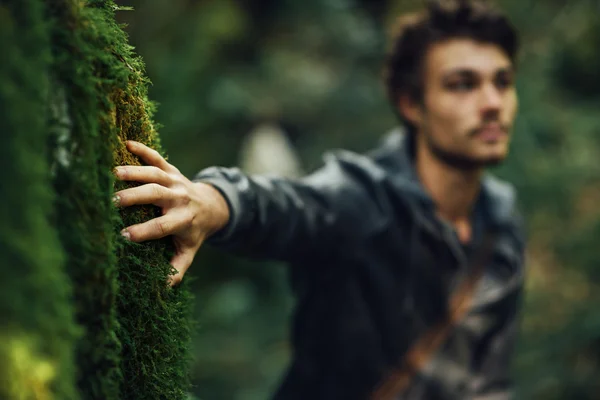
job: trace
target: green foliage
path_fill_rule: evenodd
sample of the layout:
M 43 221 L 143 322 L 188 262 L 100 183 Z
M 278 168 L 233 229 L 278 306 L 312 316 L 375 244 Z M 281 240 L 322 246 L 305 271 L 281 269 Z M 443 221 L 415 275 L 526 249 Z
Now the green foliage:
M 395 123 L 379 80 L 384 46 L 384 28 L 379 17 L 366 11 L 376 3 L 386 21 L 391 22 L 396 14 L 420 7 L 421 0 L 393 0 L 381 2 L 334 0 L 232 2 L 198 2 L 175 0 L 166 4 L 130 0 L 137 12 L 119 15 L 129 25 L 128 30 L 153 79 L 152 97 L 161 103 L 156 115 L 165 125 L 160 134 L 174 164 L 189 175 L 210 164 L 237 165 L 243 136 L 259 121 L 278 122 L 290 133 L 307 171 L 318 164 L 322 152 L 335 146 L 362 151 L 374 145 L 380 136 Z M 598 45 L 597 2 L 498 0 L 521 32 L 523 48 L 517 73 L 520 105 L 511 157 L 506 165 L 494 172 L 516 183 L 529 227 L 528 290 L 521 340 L 516 356 L 515 374 L 522 399 L 591 399 L 596 398 L 600 360 L 597 306 L 600 302 L 595 261 L 600 255 L 595 244 L 600 223 L 598 211 L 600 172 L 597 156 L 600 146 L 598 106 Z M 193 286 L 198 294 L 197 309 L 201 326 L 194 343 L 197 359 L 193 370 L 198 396 L 211 399 L 264 399 L 272 392 L 289 356 L 286 345 L 290 300 L 284 269 L 243 261 L 203 248 L 189 273 L 199 277 Z
M 10 400 L 78 399 L 75 384 L 74 354 L 73 349 L 79 333 L 74 323 L 70 281 L 64 270 L 65 255 L 52 224 L 56 196 L 52 191 L 47 149 L 48 134 L 47 130 L 50 54 L 49 27 L 45 20 L 41 1 L 32 0 L 16 2 L 0 1 L 0 44 L 4 57 L 0 67 L 0 131 L 3 135 L 0 150 L 0 167 L 4 173 L 0 182 L 3 204 L 0 208 L 0 268 L 3 277 L 0 283 L 0 381 L 0 398 Z
M 257 121 L 279 122 L 289 131 L 308 171 L 318 164 L 322 151 L 336 146 L 365 151 L 395 122 L 379 81 L 385 34 L 381 20 L 420 5 L 418 0 L 360 1 L 356 0 L 260 1 L 255 2 L 174 0 L 167 2 L 128 1 L 135 13 L 108 0 L 0 0 L 0 45 L 7 57 L 0 65 L 0 130 L 3 136 L 0 165 L 8 174 L 0 183 L 5 206 L 0 209 L 0 264 L 4 278 L 0 286 L 0 378 L 0 397 L 10 399 L 182 399 L 186 397 L 191 333 L 189 288 L 166 287 L 172 245 L 168 239 L 141 244 L 127 243 L 118 233 L 122 227 L 159 215 L 157 207 L 136 207 L 120 212 L 111 205 L 112 192 L 129 185 L 113 182 L 112 166 L 141 163 L 124 149 L 124 139 L 136 139 L 160 150 L 168 147 L 172 162 L 189 176 L 205 166 L 237 164 L 241 140 Z M 600 364 L 600 284 L 595 261 L 600 255 L 595 244 L 600 225 L 597 155 L 600 148 L 598 105 L 598 34 L 595 2 L 499 0 L 524 36 L 519 75 L 520 110 L 510 162 L 495 172 L 516 183 L 529 227 L 528 290 L 521 337 L 514 370 L 522 399 L 597 399 Z M 205 399 L 264 399 L 273 391 L 289 358 L 287 339 L 291 298 L 283 266 L 250 263 L 203 248 L 184 280 L 197 294 L 197 318 L 201 325 L 191 346 L 196 357 L 192 370 L 195 396 Z M 155 105 L 147 99 L 149 83 L 143 64 L 114 18 L 129 22 L 128 31 L 152 78 L 151 97 L 161 102 L 155 117 L 164 123 L 159 141 L 154 121 Z
M 564 92 L 575 99 L 579 98 L 590 99 L 597 98 L 600 91 L 600 78 L 598 74 L 600 67 L 600 59 L 597 55 L 597 50 L 600 45 L 600 26 L 596 23 L 589 22 L 589 13 L 593 14 L 598 12 L 598 5 L 590 5 L 586 7 L 579 7 L 579 12 L 572 16 L 573 24 L 569 26 L 568 33 L 558 39 L 559 49 L 556 53 L 553 61 L 554 69 L 558 83 L 564 88 Z

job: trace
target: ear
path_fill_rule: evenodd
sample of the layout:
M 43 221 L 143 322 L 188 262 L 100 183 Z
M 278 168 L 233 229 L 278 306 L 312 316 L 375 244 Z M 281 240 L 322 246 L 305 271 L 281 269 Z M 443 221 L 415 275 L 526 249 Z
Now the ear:
M 420 126 L 423 116 L 423 112 L 421 104 L 413 99 L 412 97 L 407 94 L 402 94 L 398 99 L 397 106 L 398 110 L 403 117 L 416 126 Z

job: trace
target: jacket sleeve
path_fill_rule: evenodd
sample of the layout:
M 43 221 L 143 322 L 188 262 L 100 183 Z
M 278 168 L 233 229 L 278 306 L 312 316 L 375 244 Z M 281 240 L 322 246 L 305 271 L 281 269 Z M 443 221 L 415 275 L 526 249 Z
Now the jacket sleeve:
M 384 200 L 375 181 L 378 170 L 366 157 L 347 152 L 341 157 L 331 153 L 325 156 L 325 165 L 314 173 L 301 179 L 289 179 L 271 176 L 250 176 L 235 168 L 210 167 L 195 175 L 194 181 L 200 181 L 213 185 L 225 197 L 230 209 L 230 220 L 226 227 L 208 239 L 207 243 L 236 254 L 258 259 L 292 260 L 313 255 L 318 252 L 335 251 L 349 237 L 367 221 L 372 224 L 378 222 L 376 202 Z

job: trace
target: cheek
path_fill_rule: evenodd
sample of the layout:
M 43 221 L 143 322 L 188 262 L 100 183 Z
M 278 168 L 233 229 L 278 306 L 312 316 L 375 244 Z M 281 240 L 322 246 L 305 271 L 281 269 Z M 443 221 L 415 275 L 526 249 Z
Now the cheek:
M 511 121 L 513 120 L 518 110 L 519 105 L 518 103 L 518 99 L 515 91 L 513 90 L 507 97 L 504 108 L 505 110 L 506 118 Z
M 514 119 L 515 116 L 519 110 L 519 100 L 515 91 L 513 91 L 510 107 L 510 120 Z
M 476 119 L 477 114 L 473 106 L 469 100 L 468 96 L 439 96 L 434 103 L 432 102 L 429 109 L 432 128 L 436 127 L 436 130 L 440 130 L 446 133 L 444 137 L 449 139 L 469 129 L 473 124 L 472 120 Z

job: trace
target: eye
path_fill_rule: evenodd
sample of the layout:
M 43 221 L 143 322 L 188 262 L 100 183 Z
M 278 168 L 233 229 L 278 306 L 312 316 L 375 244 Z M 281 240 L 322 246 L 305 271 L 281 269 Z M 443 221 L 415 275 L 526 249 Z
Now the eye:
M 472 90 L 476 88 L 477 83 L 474 79 L 466 78 L 462 78 L 447 82 L 446 86 L 449 90 L 457 92 L 467 92 Z
M 498 77 L 497 77 L 495 81 L 495 84 L 498 89 L 503 90 L 503 89 L 507 89 L 513 86 L 514 82 L 512 77 L 507 75 L 502 75 Z

